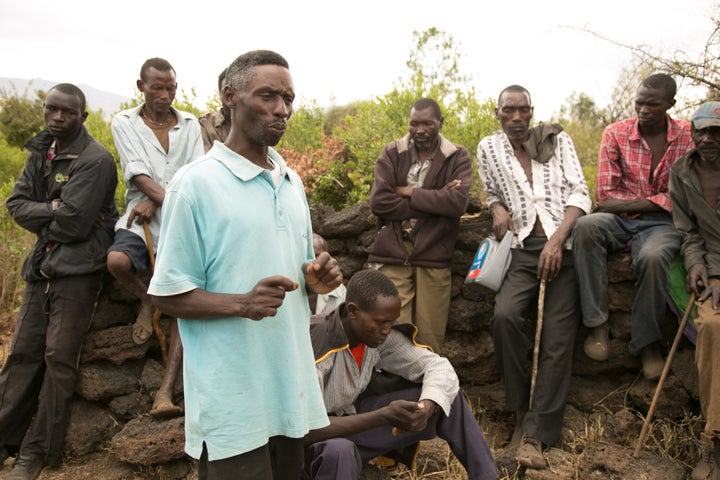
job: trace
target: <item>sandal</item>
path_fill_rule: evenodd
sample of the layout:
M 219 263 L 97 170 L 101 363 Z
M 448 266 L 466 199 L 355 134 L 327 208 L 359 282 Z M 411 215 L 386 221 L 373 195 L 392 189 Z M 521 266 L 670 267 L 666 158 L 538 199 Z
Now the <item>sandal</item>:
M 164 392 L 157 392 L 153 406 L 149 413 L 152 416 L 156 418 L 171 418 L 180 416 L 184 413 L 182 408 L 173 404 L 169 395 Z
M 525 434 L 522 439 L 521 444 L 517 451 L 516 460 L 519 464 L 527 468 L 536 469 L 542 469 L 546 468 L 546 461 L 542 453 L 542 444 L 540 440 L 528 434 Z

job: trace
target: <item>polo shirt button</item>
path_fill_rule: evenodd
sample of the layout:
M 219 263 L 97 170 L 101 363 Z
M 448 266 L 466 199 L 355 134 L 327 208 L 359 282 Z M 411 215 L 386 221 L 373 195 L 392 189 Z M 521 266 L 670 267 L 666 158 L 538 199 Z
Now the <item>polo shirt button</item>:
M 282 217 L 283 213 L 282 210 L 278 210 L 278 215 Z

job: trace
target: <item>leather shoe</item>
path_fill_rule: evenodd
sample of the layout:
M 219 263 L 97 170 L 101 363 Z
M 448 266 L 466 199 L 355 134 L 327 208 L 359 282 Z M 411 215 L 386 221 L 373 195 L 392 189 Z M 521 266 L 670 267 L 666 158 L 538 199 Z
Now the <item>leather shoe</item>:
M 528 434 L 525 434 L 522 439 L 520 446 L 517 451 L 516 456 L 516 461 L 521 465 L 527 468 L 536 469 L 544 469 L 546 466 L 546 461 L 542 453 L 542 444 L 540 440 L 533 436 Z
M 665 366 L 665 363 L 660 353 L 659 346 L 656 344 L 652 344 L 642 349 L 641 354 L 642 371 L 645 378 L 652 381 L 659 379 Z
M 38 477 L 45 466 L 44 461 L 38 456 L 34 455 L 22 456 L 24 455 L 19 455 L 6 479 L 7 480 L 34 480 Z
M 587 356 L 593 360 L 598 361 L 604 361 L 608 359 L 609 355 L 609 322 L 606 321 L 601 324 L 592 328 L 584 343 L 584 351 Z

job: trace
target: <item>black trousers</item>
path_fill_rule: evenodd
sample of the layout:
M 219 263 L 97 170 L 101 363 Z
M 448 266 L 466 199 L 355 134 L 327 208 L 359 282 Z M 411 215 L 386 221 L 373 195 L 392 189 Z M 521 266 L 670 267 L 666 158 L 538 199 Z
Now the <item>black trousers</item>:
M 198 465 L 198 480 L 298 480 L 301 474 L 304 456 L 303 439 L 280 436 L 270 437 L 267 444 L 249 452 L 219 460 L 209 461 L 205 443 Z
M 39 456 L 47 465 L 56 466 L 61 463 L 70 403 L 77 378 L 79 357 L 85 335 L 90 325 L 102 283 L 102 273 L 96 273 L 27 283 L 15 329 L 10 354 L 0 374 L 0 447 L 5 446 L 10 453 Z
M 534 332 L 528 332 L 524 312 L 537 297 L 540 282 L 537 278 L 537 268 L 539 256 L 546 242 L 545 238 L 529 237 L 524 240 L 525 249 L 512 249 L 512 258 L 508 273 L 496 297 L 492 328 L 497 361 L 505 387 L 507 409 L 514 410 L 529 407 L 522 424 L 523 432 L 536 436 L 547 445 L 553 445 L 560 440 L 566 401 L 570 383 L 575 336 L 581 320 L 577 281 L 571 252 L 564 251 L 560 273 L 556 278 L 546 284 L 542 330 L 537 377 L 532 406 L 528 405 L 531 380 L 531 364 L 528 353 L 532 351 L 534 340 Z

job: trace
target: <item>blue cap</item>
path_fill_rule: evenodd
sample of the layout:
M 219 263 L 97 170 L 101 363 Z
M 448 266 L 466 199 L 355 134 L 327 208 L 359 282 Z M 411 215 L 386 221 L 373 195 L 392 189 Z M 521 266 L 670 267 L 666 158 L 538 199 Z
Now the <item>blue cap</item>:
M 714 126 L 720 127 L 720 102 L 714 101 L 703 103 L 698 109 L 697 109 L 692 118 L 692 122 L 695 129 L 702 129 Z

